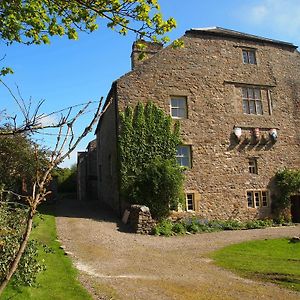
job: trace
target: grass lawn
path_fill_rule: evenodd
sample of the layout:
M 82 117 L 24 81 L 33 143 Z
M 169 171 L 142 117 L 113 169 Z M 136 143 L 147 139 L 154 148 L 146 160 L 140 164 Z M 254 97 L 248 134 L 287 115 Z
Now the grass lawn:
M 273 239 L 271 240 L 261 240 L 241 243 L 229 246 L 217 251 L 212 254 L 212 258 L 216 261 L 217 265 L 235 271 L 240 275 L 256 279 L 268 281 L 282 285 L 284 287 L 300 291 L 300 243 L 290 243 L 288 239 Z
M 37 287 L 27 287 L 15 288 L 9 285 L 0 299 L 26 300 L 28 299 L 37 300 L 43 299 L 44 300 L 61 300 L 71 299 L 74 300 L 87 300 L 92 299 L 88 293 L 80 284 L 76 278 L 77 276 L 77 272 L 73 266 L 69 257 L 65 256 L 63 250 L 59 248 L 60 244 L 55 240 L 57 239 L 56 232 L 55 218 L 48 209 L 49 213 L 45 212 L 41 213 L 41 216 L 36 218 L 38 225 L 33 231 L 32 238 L 42 242 L 53 249 L 53 253 L 45 253 L 44 251 L 40 251 L 40 259 L 44 260 L 47 270 L 38 274 Z

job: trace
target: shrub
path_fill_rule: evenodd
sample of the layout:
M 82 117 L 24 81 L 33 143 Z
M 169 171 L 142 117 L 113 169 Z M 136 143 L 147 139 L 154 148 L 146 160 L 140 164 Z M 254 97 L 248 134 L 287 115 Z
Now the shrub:
M 225 230 L 239 230 L 243 228 L 244 226 L 245 225 L 241 222 L 237 220 L 226 220 L 228 221 L 223 221 L 222 224 L 222 229 Z
M 186 227 L 184 223 L 175 223 L 172 228 L 172 231 L 176 234 L 185 234 L 187 230 L 186 231 Z
M 200 225 L 198 221 L 196 219 L 192 219 L 191 221 L 186 223 L 186 230 L 191 233 L 196 233 L 200 231 L 200 226 L 198 225 Z
M 163 220 L 154 227 L 154 234 L 157 235 L 171 236 L 173 233 L 172 231 L 173 225 L 172 221 L 165 219 L 167 220 Z
M 275 182 L 281 194 L 275 198 L 273 204 L 273 209 L 278 218 L 284 217 L 286 219 L 290 219 L 290 211 L 287 213 L 286 209 L 290 207 L 290 196 L 296 193 L 300 190 L 300 169 L 288 170 L 290 169 L 283 169 L 285 170 L 278 171 L 275 176 Z
M 271 220 L 252 220 L 254 221 L 249 221 L 245 223 L 246 230 L 247 229 L 257 229 L 269 227 L 273 226 L 273 221 Z
M 2 202 L 0 205 L 0 281 L 1 283 L 4 279 L 9 266 L 13 260 L 20 243 L 20 241 L 25 230 L 27 210 L 18 204 L 15 205 Z M 12 278 L 13 285 L 27 285 L 31 286 L 35 282 L 37 274 L 45 268 L 37 260 L 38 253 L 37 248 L 38 242 L 34 240 L 30 240 L 28 243 L 17 270 Z
M 179 222 L 173 222 L 170 220 L 163 220 L 156 226 L 154 230 L 154 234 L 159 235 L 163 235 L 167 236 L 184 234 L 187 232 L 191 233 L 206 232 L 212 232 L 224 230 L 231 230 L 254 229 L 264 228 L 269 227 L 274 225 L 273 221 L 268 219 L 264 220 L 255 220 L 251 221 L 243 222 L 237 220 L 233 220 L 221 221 L 215 220 L 211 221 L 203 220 L 202 220 L 195 217 L 183 219 Z

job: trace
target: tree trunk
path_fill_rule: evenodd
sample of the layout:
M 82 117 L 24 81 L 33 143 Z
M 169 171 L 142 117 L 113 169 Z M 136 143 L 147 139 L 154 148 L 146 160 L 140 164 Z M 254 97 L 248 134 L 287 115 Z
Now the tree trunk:
M 23 238 L 19 248 L 17 254 L 14 259 L 10 265 L 9 269 L 7 272 L 5 279 L 1 282 L 0 289 L 0 297 L 1 295 L 8 284 L 11 278 L 17 269 L 21 258 L 26 248 L 29 238 L 32 229 L 33 217 L 34 214 L 30 211 L 27 221 L 26 230 L 23 236 Z

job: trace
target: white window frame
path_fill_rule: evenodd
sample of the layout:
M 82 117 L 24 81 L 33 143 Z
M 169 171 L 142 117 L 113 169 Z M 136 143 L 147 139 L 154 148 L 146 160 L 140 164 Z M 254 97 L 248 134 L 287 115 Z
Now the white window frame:
M 246 191 L 247 207 L 250 208 L 256 208 L 269 207 L 270 202 L 269 191 L 267 190 L 248 190 Z
M 195 211 L 195 197 L 194 193 L 186 193 L 186 211 Z M 192 207 L 190 210 L 190 203 Z M 191 203 L 188 202 L 191 201 Z
M 176 156 L 177 162 L 180 166 L 190 168 L 192 167 L 191 160 L 191 145 L 178 145 L 177 148 Z M 183 164 L 183 160 L 187 159 L 186 158 L 188 159 L 188 163 L 187 164 Z M 187 149 L 187 155 L 180 150 Z
M 171 96 L 170 101 L 170 114 L 173 119 L 186 119 L 188 115 L 187 114 L 187 97 L 185 96 Z M 182 105 L 181 105 L 177 102 L 181 102 Z M 173 112 L 175 111 L 176 113 Z M 178 103 L 175 103 L 176 102 Z
M 248 159 L 248 163 L 249 173 L 252 174 L 256 174 L 257 176 L 258 172 L 258 169 L 257 158 L 250 158 Z

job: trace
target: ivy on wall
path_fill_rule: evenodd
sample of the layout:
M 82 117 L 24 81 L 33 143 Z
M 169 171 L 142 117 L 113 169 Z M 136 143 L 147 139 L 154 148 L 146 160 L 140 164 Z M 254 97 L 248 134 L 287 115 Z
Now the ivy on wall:
M 166 216 L 170 208 L 175 207 L 183 200 L 183 179 L 182 168 L 176 163 L 176 148 L 180 141 L 180 130 L 178 121 L 174 125 L 171 118 L 167 115 L 159 108 L 149 101 L 145 106 L 139 102 L 135 108 L 127 107 L 124 112 L 120 112 L 120 127 L 119 144 L 121 197 L 125 200 L 133 204 L 141 204 L 149 207 L 153 216 L 159 218 Z

